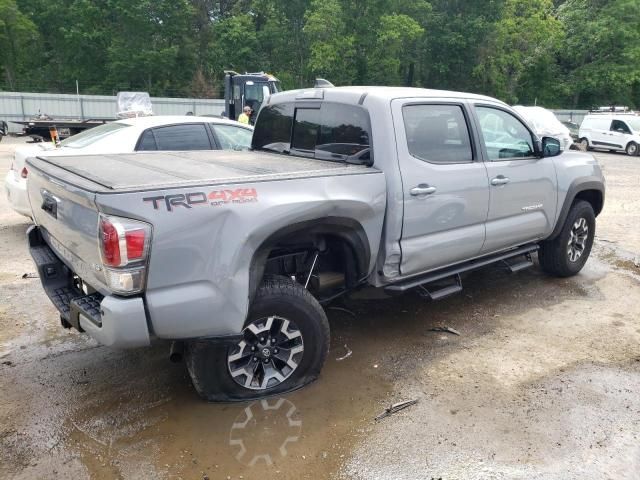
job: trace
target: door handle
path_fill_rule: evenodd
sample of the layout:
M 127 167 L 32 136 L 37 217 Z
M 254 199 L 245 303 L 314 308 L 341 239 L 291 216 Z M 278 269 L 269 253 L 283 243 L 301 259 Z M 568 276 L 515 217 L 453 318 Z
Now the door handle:
M 495 186 L 505 185 L 505 184 L 509 183 L 510 179 L 501 175 L 499 175 L 491 180 L 491 184 Z
M 433 186 L 429 186 L 428 184 L 420 184 L 410 190 L 410 194 L 413 196 L 418 196 L 427 195 L 435 193 L 437 189 Z

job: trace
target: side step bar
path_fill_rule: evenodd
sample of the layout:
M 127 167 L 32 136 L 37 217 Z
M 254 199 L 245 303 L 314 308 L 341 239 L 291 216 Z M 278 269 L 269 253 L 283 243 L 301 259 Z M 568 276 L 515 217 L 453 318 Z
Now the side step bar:
M 515 273 L 530 267 L 533 266 L 533 261 L 530 253 L 527 253 L 522 260 L 514 263 L 510 263 L 505 260 L 503 262 L 507 268 L 511 273 Z
M 502 262 L 506 263 L 510 271 L 515 272 L 533 265 L 531 258 L 531 253 L 537 251 L 539 247 L 537 244 L 528 244 L 523 246 L 504 252 L 476 259 L 435 272 L 415 277 L 392 284 L 384 288 L 385 293 L 392 295 L 403 293 L 411 289 L 452 277 L 456 277 L 459 279 L 460 274 L 487 266 L 495 263 Z M 438 289 L 427 296 L 435 300 L 458 292 L 462 290 L 461 284 L 458 280 L 455 285 L 444 287 L 442 295 L 438 295 Z M 526 255 L 526 260 L 512 264 L 508 264 L 505 260 L 522 255 Z M 428 290 L 423 286 L 423 292 Z
M 418 294 L 424 298 L 427 298 L 433 301 L 439 300 L 461 292 L 463 288 L 460 275 L 455 275 L 453 284 L 443 286 L 439 285 L 428 286 L 423 284 L 423 285 L 418 286 Z

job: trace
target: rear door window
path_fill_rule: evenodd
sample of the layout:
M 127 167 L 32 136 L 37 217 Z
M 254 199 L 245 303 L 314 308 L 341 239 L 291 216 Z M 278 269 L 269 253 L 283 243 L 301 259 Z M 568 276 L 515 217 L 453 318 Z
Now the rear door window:
M 458 105 L 408 105 L 403 108 L 403 117 L 407 139 L 408 149 L 412 156 L 431 163 L 468 163 L 473 161 L 473 151 L 471 145 L 470 137 L 462 107 Z
M 194 124 L 185 124 L 154 128 L 153 131 L 158 150 L 173 151 L 196 150 L 209 150 L 212 148 L 207 130 L 204 124 L 200 123 Z

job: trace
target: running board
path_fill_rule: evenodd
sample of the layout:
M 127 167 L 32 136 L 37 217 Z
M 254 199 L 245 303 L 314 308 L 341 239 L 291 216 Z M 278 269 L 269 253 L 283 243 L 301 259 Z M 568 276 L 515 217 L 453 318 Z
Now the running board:
M 433 301 L 440 300 L 458 293 L 463 290 L 460 275 L 455 275 L 453 278 L 455 283 L 444 286 L 433 286 L 433 289 L 428 285 L 418 285 L 418 292 L 423 298 L 427 298 Z
M 511 273 L 515 273 L 533 266 L 534 265 L 530 253 L 526 253 L 521 261 L 513 263 L 510 263 L 505 260 L 503 262 L 507 268 Z
M 510 269 L 518 267 L 515 271 L 521 270 L 531 265 L 530 254 L 538 250 L 539 246 L 536 244 L 528 244 L 523 246 L 504 252 L 483 257 L 427 274 L 400 281 L 385 287 L 384 289 L 386 293 L 391 295 L 404 293 L 409 290 L 426 284 L 435 282 L 496 263 L 504 261 L 508 259 L 527 254 L 528 258 L 526 262 L 517 262 L 513 267 L 509 265 Z M 459 284 L 450 286 L 463 288 Z

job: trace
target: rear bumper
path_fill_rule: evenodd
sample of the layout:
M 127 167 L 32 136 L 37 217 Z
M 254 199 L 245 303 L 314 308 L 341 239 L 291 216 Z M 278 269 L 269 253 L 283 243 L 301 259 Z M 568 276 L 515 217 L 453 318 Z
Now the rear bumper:
M 14 170 L 9 170 L 5 179 L 5 189 L 7 197 L 11 206 L 16 212 L 28 217 L 32 217 L 31 208 L 27 197 L 26 184 L 27 184 L 26 180 L 19 177 Z
M 43 239 L 37 226 L 31 226 L 27 232 L 30 253 L 37 268 L 45 292 L 60 313 L 63 323 L 89 335 L 103 345 L 119 348 L 127 348 L 151 345 L 144 303 L 141 297 L 126 298 L 114 296 L 103 296 L 97 292 L 89 294 L 79 289 L 74 279 L 75 275 L 56 255 Z

